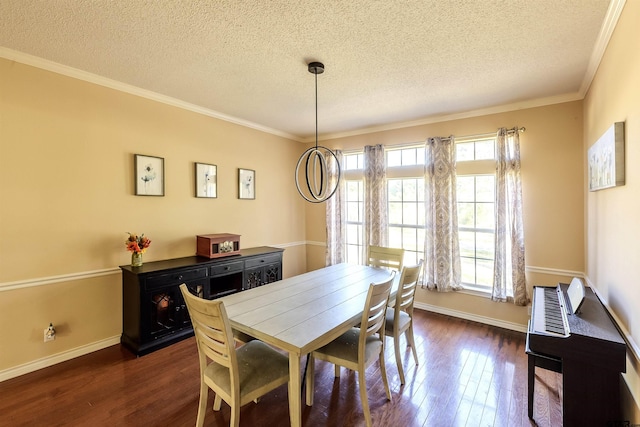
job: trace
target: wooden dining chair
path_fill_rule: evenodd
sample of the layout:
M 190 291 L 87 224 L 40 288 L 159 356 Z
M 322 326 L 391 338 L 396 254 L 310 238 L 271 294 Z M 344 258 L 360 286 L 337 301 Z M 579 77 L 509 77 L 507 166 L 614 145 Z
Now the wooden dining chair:
M 404 255 L 404 249 L 392 248 L 377 246 L 369 246 L 367 249 L 366 264 L 375 267 L 381 267 L 395 270 L 399 272 L 402 268 Z
M 413 315 L 415 291 L 417 286 L 422 268 L 423 261 L 421 259 L 417 265 L 403 267 L 399 281 L 398 288 L 393 306 L 386 309 L 385 330 L 385 336 L 393 338 L 396 362 L 401 384 L 405 384 L 405 380 L 401 357 L 400 346 L 400 339 L 403 334 L 406 336 L 407 344 L 412 350 L 415 363 L 418 364 L 418 360 L 413 331 Z
M 367 427 L 372 425 L 366 388 L 365 371 L 375 360 L 379 361 L 382 377 L 388 401 L 392 399 L 387 378 L 384 360 L 384 329 L 385 313 L 392 285 L 396 272 L 392 271 L 390 278 L 384 282 L 372 283 L 369 287 L 359 329 L 354 327 L 325 346 L 309 354 L 309 366 L 306 379 L 307 384 L 306 395 L 307 405 L 311 406 L 313 402 L 314 386 L 314 360 L 319 359 L 335 364 L 335 377 L 340 377 L 340 366 L 356 371 L 358 375 L 359 386 L 361 401 Z
M 234 339 L 225 308 L 222 301 L 202 299 L 191 294 L 186 285 L 182 284 L 180 288 L 190 316 L 194 330 L 198 350 L 200 367 L 200 398 L 196 426 L 203 426 L 206 410 L 209 387 L 215 392 L 213 411 L 220 411 L 222 399 L 231 407 L 230 426 L 239 426 L 240 407 L 254 400 L 289 381 L 289 370 L 288 357 L 278 352 L 259 340 L 252 340 L 236 349 Z

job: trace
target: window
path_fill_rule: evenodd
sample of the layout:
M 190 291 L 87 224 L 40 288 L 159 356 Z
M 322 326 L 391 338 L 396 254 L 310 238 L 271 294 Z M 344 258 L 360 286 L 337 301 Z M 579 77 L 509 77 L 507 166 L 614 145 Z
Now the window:
M 456 143 L 457 177 L 457 200 L 462 284 L 464 288 L 487 292 L 491 290 L 493 280 L 495 224 L 495 138 L 463 141 Z
M 416 146 L 396 149 L 387 149 L 386 154 L 387 178 L 388 216 L 389 221 L 388 242 L 390 247 L 404 248 L 405 252 L 404 262 L 408 264 L 416 264 L 419 260 L 424 258 L 424 241 L 425 237 L 424 228 L 425 222 L 424 199 L 424 173 L 425 151 L 424 146 Z
M 415 263 L 424 258 L 424 190 L 423 169 L 425 152 L 424 146 L 417 146 L 386 150 L 388 212 L 389 223 L 388 246 L 406 249 L 404 263 Z M 346 262 L 359 264 L 363 250 L 364 183 L 363 179 L 364 153 L 345 154 L 343 167 L 346 192 L 346 241 L 345 246 Z
M 346 207 L 346 235 L 345 250 L 346 262 L 356 264 L 360 264 L 363 242 L 364 195 L 364 182 L 362 177 L 364 157 L 362 153 L 345 154 L 343 168 L 346 193 L 345 199 Z
M 467 289 L 490 293 L 493 281 L 495 222 L 495 138 L 460 140 L 456 141 L 458 222 L 461 262 L 462 285 Z M 386 149 L 388 213 L 389 223 L 388 245 L 405 249 L 405 263 L 412 264 L 424 258 L 425 219 L 424 204 L 424 174 L 425 152 L 424 145 L 417 145 Z M 363 227 L 364 191 L 363 172 L 364 156 L 362 152 L 346 154 L 343 167 L 346 190 L 346 223 L 347 233 L 345 251 L 348 263 L 360 263 L 363 247 Z

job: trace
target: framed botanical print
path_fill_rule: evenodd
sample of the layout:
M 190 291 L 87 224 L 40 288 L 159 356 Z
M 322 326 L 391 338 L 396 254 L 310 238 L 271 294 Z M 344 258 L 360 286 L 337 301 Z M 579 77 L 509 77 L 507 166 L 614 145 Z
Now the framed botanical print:
M 238 195 L 239 199 L 255 199 L 255 172 L 254 170 L 239 168 L 238 171 L 239 184 Z
M 195 190 L 196 197 L 205 198 L 217 198 L 217 166 L 212 164 L 199 163 L 195 163 L 195 184 L 196 192 Z
M 146 196 L 164 196 L 164 159 L 159 157 L 135 154 L 134 168 L 135 170 L 135 195 Z

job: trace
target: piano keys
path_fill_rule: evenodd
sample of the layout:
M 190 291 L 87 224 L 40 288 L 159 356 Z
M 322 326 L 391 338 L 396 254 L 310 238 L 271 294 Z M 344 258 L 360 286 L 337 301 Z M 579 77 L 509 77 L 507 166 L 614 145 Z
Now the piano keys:
M 557 288 L 534 286 L 532 314 L 527 333 L 527 351 L 529 359 L 529 416 L 532 417 L 533 377 L 536 366 L 561 372 L 563 379 L 563 426 L 580 426 L 585 425 L 604 426 L 621 420 L 620 394 L 619 389 L 620 373 L 626 371 L 626 344 L 604 307 L 591 288 L 584 288 L 584 297 L 574 304 L 580 309 L 574 313 L 567 295 L 569 284 L 559 284 Z

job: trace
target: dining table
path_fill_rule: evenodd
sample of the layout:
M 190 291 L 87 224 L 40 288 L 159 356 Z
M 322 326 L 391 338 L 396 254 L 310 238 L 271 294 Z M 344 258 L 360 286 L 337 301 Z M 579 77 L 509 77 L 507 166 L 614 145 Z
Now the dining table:
M 220 298 L 223 302 L 230 322 L 233 329 L 247 334 L 288 353 L 290 374 L 288 392 L 291 426 L 298 427 L 302 424 L 301 391 L 302 387 L 301 358 L 330 342 L 360 322 L 370 284 L 384 281 L 390 279 L 391 271 L 381 268 L 353 264 L 341 263 L 315 270 Z M 397 289 L 398 276 L 394 282 L 394 289 Z

